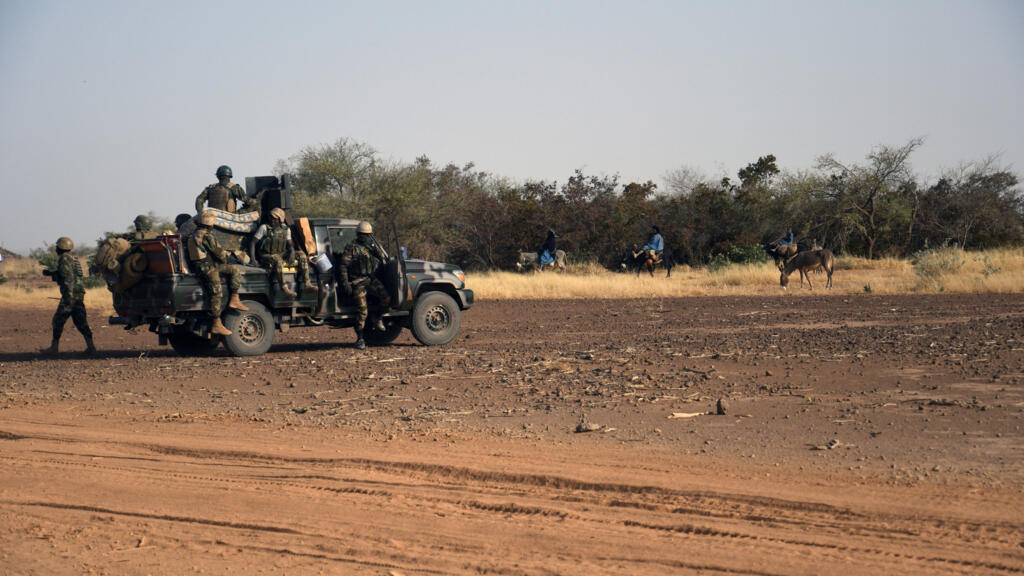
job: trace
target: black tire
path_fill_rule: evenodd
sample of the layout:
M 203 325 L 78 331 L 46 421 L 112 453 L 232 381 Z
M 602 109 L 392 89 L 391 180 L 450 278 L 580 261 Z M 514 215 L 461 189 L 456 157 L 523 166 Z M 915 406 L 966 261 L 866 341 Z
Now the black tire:
M 223 337 L 225 346 L 234 356 L 256 356 L 264 354 L 272 345 L 276 334 L 276 326 L 273 318 L 267 309 L 259 302 L 251 301 L 243 301 L 249 311 L 230 310 L 223 320 L 225 327 L 233 333 Z
M 412 332 L 417 341 L 425 345 L 441 345 L 446 344 L 453 340 L 459 331 L 461 323 L 461 312 L 455 301 L 448 295 L 442 292 L 432 291 L 421 295 L 417 300 L 413 309 L 411 326 Z
M 168 342 L 174 351 L 182 356 L 203 356 L 211 354 L 219 346 L 220 340 L 218 337 L 205 338 L 189 333 L 173 334 L 168 335 Z
M 403 326 L 397 319 L 384 319 L 386 331 L 381 332 L 369 327 L 364 331 L 364 339 L 367 344 L 371 346 L 383 346 L 391 344 L 401 333 Z

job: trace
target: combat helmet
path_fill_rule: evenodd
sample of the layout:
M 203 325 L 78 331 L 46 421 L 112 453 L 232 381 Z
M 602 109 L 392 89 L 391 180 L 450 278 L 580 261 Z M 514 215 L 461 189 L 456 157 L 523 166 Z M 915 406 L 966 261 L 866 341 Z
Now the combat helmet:
M 367 221 L 361 221 L 358 225 L 356 231 L 360 234 L 372 234 L 373 232 L 371 224 Z
M 210 210 L 205 210 L 200 216 L 199 221 L 199 225 L 212 227 L 217 221 L 217 214 Z
M 139 214 L 134 220 L 134 224 L 137 230 L 150 230 L 152 227 L 152 220 L 148 216 L 144 214 Z
M 270 212 L 270 217 L 275 218 L 279 220 L 283 223 L 286 219 L 286 215 L 283 209 L 279 207 L 274 207 Z
M 66 237 L 60 237 L 56 243 L 56 249 L 63 251 L 70 251 L 74 249 L 74 243 L 70 238 Z
M 216 173 L 216 178 L 233 178 L 233 173 L 231 167 L 226 165 L 222 165 L 217 168 Z

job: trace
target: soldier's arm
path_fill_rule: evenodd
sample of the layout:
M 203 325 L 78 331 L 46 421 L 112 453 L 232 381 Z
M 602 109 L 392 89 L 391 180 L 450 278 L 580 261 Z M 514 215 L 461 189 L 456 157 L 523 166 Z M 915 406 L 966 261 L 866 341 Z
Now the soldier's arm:
M 293 240 L 290 229 L 286 233 L 286 243 L 285 262 L 292 263 L 295 257 L 295 249 Z
M 227 255 L 225 250 L 220 245 L 215 236 L 211 233 L 207 233 L 203 240 L 206 250 L 214 259 L 221 263 L 227 263 Z
M 198 214 L 202 213 L 204 206 L 208 196 L 208 190 L 204 189 L 197 197 L 195 203 L 196 213 Z
M 58 263 L 57 275 L 56 273 L 53 278 L 61 287 L 68 287 L 74 277 L 74 265 L 72 260 L 73 256 L 62 256 Z
M 236 200 L 236 210 L 240 209 L 243 206 L 248 207 L 249 203 L 249 199 L 246 195 L 243 188 L 237 184 L 232 185 L 232 194 Z
M 350 281 L 348 275 L 348 269 L 353 257 L 354 246 L 350 245 L 344 251 L 338 264 L 338 273 L 343 286 L 346 287 L 346 291 L 348 291 L 350 286 Z
M 266 234 L 266 224 L 261 224 L 256 231 L 250 240 L 248 250 L 249 258 L 253 265 L 258 265 L 259 263 L 256 257 L 256 250 L 260 242 Z

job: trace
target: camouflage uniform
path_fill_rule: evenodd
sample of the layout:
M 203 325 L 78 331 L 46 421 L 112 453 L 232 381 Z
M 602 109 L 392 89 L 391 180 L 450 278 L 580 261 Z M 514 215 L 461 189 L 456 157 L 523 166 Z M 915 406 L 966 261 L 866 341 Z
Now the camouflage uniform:
M 339 271 L 342 281 L 342 285 L 346 287 L 351 286 L 353 298 L 357 306 L 357 320 L 355 328 L 360 340 L 368 317 L 367 294 L 378 299 L 380 311 L 387 309 L 391 304 L 390 296 L 380 280 L 373 275 L 385 257 L 372 242 L 369 236 L 359 235 L 356 240 L 350 243 L 345 249 L 340 260 Z
M 232 295 L 237 294 L 241 284 L 240 272 L 236 267 L 227 263 L 228 252 L 222 248 L 214 235 L 206 228 L 200 228 L 188 239 L 188 251 L 189 257 L 205 284 L 210 294 L 210 316 L 219 319 L 223 295 L 221 283 L 221 273 L 228 277 L 229 289 Z
M 256 246 L 256 258 L 261 266 L 269 270 L 281 287 L 286 287 L 283 268 L 288 265 L 287 258 L 289 252 L 293 252 L 294 264 L 296 271 L 296 280 L 298 284 L 305 285 L 310 284 L 310 277 L 309 266 L 304 252 L 295 250 L 292 241 L 291 229 L 281 223 L 277 225 L 270 225 L 264 224 L 259 227 L 253 237 L 253 242 Z M 288 246 L 292 244 L 292 251 Z
M 50 348 L 42 351 L 55 354 L 58 350 L 58 344 L 67 320 L 71 318 L 76 327 L 86 340 L 87 352 L 92 353 L 96 351 L 92 340 L 92 332 L 87 321 L 87 315 L 84 302 L 85 290 L 82 280 L 83 274 L 80 261 L 67 250 L 59 254 L 58 266 L 56 270 L 49 273 L 53 281 L 58 284 L 61 295 L 61 300 L 52 319 L 52 343 Z
M 204 209 L 204 203 L 208 204 L 210 208 L 214 208 L 220 210 L 230 212 L 235 212 L 246 200 L 246 196 L 243 188 L 239 185 L 228 181 L 226 182 L 220 182 L 207 186 L 197 197 L 195 203 L 196 212 L 201 213 Z

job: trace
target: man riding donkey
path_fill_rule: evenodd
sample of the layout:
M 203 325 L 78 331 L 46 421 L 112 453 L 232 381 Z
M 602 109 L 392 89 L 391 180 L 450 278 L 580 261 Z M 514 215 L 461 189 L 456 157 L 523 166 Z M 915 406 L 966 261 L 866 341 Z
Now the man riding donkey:
M 555 261 L 555 256 L 557 248 L 556 240 L 557 236 L 553 230 L 549 229 L 548 230 L 546 239 L 537 253 L 538 255 L 538 262 L 541 268 Z
M 640 261 L 642 256 L 646 254 L 647 258 L 654 263 L 660 262 L 664 249 L 664 240 L 660 232 L 660 228 L 656 225 L 652 225 L 650 234 L 644 246 L 634 250 L 632 254 L 635 261 Z

